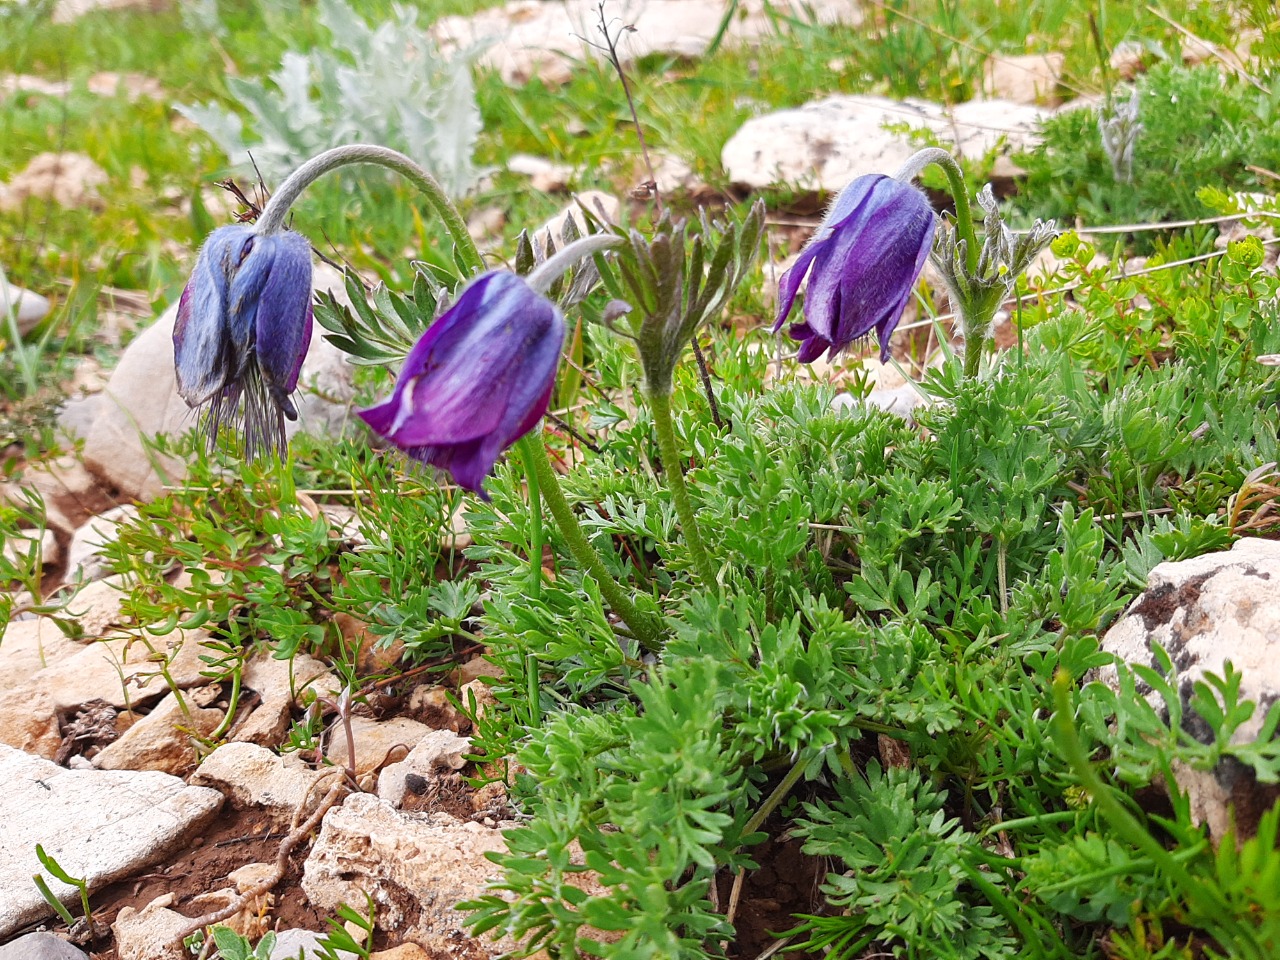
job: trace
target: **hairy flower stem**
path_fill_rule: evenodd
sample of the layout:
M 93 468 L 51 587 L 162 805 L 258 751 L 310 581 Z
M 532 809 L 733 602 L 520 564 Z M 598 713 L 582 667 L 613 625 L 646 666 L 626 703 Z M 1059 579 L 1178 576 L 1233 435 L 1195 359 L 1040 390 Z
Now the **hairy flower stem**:
M 985 336 L 967 336 L 964 343 L 963 375 L 965 379 L 971 380 L 977 377 L 980 368 Z
M 523 468 L 525 472 L 530 512 L 530 543 L 529 550 L 530 578 L 529 589 L 531 599 L 538 600 L 541 594 L 542 576 L 542 545 L 544 541 L 542 525 L 542 503 L 538 472 L 525 446 L 520 446 Z M 524 445 L 529 437 L 516 442 Z
M 563 493 L 540 436 L 529 434 L 516 443 L 526 464 L 532 463 L 548 507 L 578 564 L 597 581 L 602 595 L 611 608 L 624 622 L 642 648 L 647 652 L 656 653 L 662 649 L 664 631 L 657 619 L 640 611 L 608 570 L 598 552 L 591 546 Z
M 936 147 L 920 150 L 906 161 L 894 177 L 900 181 L 909 182 L 919 175 L 927 165 L 938 165 L 946 175 L 955 206 L 955 224 L 957 240 L 964 244 L 964 261 L 970 275 L 977 273 L 981 251 L 975 232 L 972 203 L 958 162 L 945 150 Z M 956 311 L 960 314 L 961 328 L 965 336 L 963 367 L 964 377 L 971 379 L 977 376 L 990 322 L 995 307 L 987 315 L 986 324 L 974 324 L 976 317 L 964 315 L 969 312 L 962 304 L 955 303 Z
M 681 467 L 680 457 L 676 442 L 670 407 L 670 393 L 655 390 L 647 393 L 658 438 L 667 484 L 672 496 L 681 525 L 684 538 L 691 554 L 698 576 L 708 588 L 716 584 L 716 570 L 705 547 L 699 531 L 693 506 Z
M 960 166 L 951 154 L 940 148 L 933 147 L 920 150 L 906 161 L 893 177 L 904 183 L 912 182 L 928 165 L 936 165 L 942 169 L 948 180 L 948 188 L 955 203 L 956 228 L 958 237 L 966 243 L 966 261 L 970 272 L 976 271 L 979 262 L 980 250 L 976 240 L 972 210 L 972 205 Z
M 269 200 L 257 223 L 259 233 L 265 235 L 281 231 L 288 211 L 304 189 L 320 177 L 342 166 L 365 163 L 381 166 L 403 176 L 416 186 L 441 219 L 455 246 L 472 272 L 483 270 L 484 262 L 460 214 L 435 178 L 404 154 L 377 145 L 355 144 L 332 148 L 307 161 L 290 175 Z

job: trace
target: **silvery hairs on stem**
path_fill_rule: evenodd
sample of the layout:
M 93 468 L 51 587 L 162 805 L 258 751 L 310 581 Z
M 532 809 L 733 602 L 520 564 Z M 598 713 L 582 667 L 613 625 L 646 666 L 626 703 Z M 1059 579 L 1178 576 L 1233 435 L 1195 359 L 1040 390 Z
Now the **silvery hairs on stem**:
M 1005 223 L 990 185 L 985 185 L 976 199 L 984 214 L 984 236 L 975 268 L 971 272 L 967 266 L 967 241 L 957 237 L 955 227 L 945 222 L 940 226 L 931 256 L 954 299 L 965 337 L 976 336 L 985 337 L 996 309 L 1013 291 L 1017 278 L 1052 240 L 1057 232 L 1056 222 L 1036 220 L 1029 230 L 1015 233 Z
M 1114 179 L 1119 183 L 1133 183 L 1134 148 L 1143 126 L 1139 119 L 1140 99 L 1136 86 L 1127 101 L 1122 104 L 1109 100 L 1098 106 L 1098 126 L 1103 146 L 1112 168 Z

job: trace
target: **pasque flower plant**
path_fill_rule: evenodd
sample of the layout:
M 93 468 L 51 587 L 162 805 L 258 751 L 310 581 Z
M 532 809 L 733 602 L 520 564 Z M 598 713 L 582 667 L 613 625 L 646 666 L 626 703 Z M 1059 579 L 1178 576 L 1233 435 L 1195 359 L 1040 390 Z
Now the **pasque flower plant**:
M 945 173 L 955 204 L 955 221 L 941 225 L 930 255 L 948 291 L 964 343 L 963 373 L 967 377 L 978 376 L 981 358 L 997 310 L 1013 291 L 1016 281 L 1039 252 L 1052 240 L 1056 230 L 1054 222 L 1035 221 L 1031 229 L 1015 235 L 1002 218 L 989 184 L 977 194 L 976 205 L 984 220 L 981 245 L 974 228 L 974 206 L 956 159 L 940 148 L 925 148 L 909 158 L 895 176 L 905 182 L 914 179 L 927 165 L 937 165 Z
M 251 448 L 258 440 L 264 396 L 276 406 L 280 418 L 297 414 L 287 394 L 294 388 L 310 328 L 310 263 L 303 278 L 297 260 L 301 236 L 282 230 L 291 203 L 316 179 L 345 165 L 371 163 L 403 175 L 418 188 L 441 219 L 454 244 L 454 258 L 463 277 L 474 276 L 454 305 L 432 324 L 407 352 L 396 388 L 388 400 L 360 413 L 370 427 L 413 457 L 448 471 L 460 485 L 484 496 L 482 483 L 503 451 L 518 443 L 525 469 L 537 531 L 543 495 L 575 558 L 595 579 L 604 598 L 642 649 L 657 651 L 665 631 L 654 611 L 637 607 L 586 538 L 560 488 L 542 443 L 530 435 L 546 412 L 565 334 L 563 315 L 544 295 L 555 279 L 578 262 L 622 241 L 612 234 L 581 238 L 545 261 L 525 279 L 507 272 L 484 272 L 484 262 L 459 213 L 434 178 L 406 156 L 383 147 L 359 144 L 333 148 L 304 163 L 278 188 L 254 226 L 221 227 L 206 243 L 180 308 L 175 347 L 180 393 L 193 405 L 225 396 L 236 398 L 260 379 L 264 384 L 245 420 Z M 279 314 L 286 292 L 301 302 L 306 316 L 297 356 L 270 338 L 275 328 L 262 324 Z M 539 591 L 542 546 L 539 532 L 530 545 L 531 593 Z M 234 403 L 219 399 L 211 422 L 214 431 L 238 410 Z M 263 448 L 278 452 L 284 445 L 282 422 Z M 249 334 L 242 333 L 250 316 L 260 321 Z M 255 250 L 275 256 L 254 258 Z
M 774 329 L 779 330 L 793 310 L 802 282 L 808 277 L 801 322 L 792 324 L 789 336 L 801 342 L 798 358 L 810 363 L 825 352 L 832 357 L 876 331 L 883 363 L 889 357 L 888 340 L 898 323 L 928 257 L 935 262 L 951 296 L 965 345 L 964 374 L 974 376 L 995 312 L 1012 290 L 1017 277 L 1053 236 L 1054 224 L 1037 222 L 1031 230 L 1015 236 L 1002 220 L 989 187 L 978 193 L 977 204 L 983 214 L 984 234 L 981 246 L 974 229 L 973 205 L 957 161 L 941 148 L 927 148 L 914 154 L 894 176 L 868 175 L 857 178 L 841 192 L 807 247 L 779 282 L 779 308 Z M 940 222 L 925 196 L 911 183 L 930 164 L 942 168 L 956 204 L 954 223 Z

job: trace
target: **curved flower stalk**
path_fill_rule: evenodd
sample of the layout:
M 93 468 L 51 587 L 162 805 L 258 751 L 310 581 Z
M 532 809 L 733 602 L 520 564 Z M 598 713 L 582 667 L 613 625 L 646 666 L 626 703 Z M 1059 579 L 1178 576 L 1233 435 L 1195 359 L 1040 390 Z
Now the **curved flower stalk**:
M 238 419 L 243 421 L 246 455 L 278 454 L 285 446 L 284 420 L 297 420 L 297 410 L 291 398 L 310 342 L 312 329 L 310 243 L 292 230 L 264 234 L 249 225 L 237 224 L 216 229 L 202 246 L 194 269 L 180 299 L 173 334 L 177 390 L 191 408 L 207 407 L 202 419 L 212 449 L 220 429 Z
M 809 363 L 826 352 L 831 358 L 876 332 L 882 363 L 888 359 L 890 336 L 900 320 L 932 246 L 937 219 L 927 197 L 909 183 L 884 175 L 868 175 L 856 178 L 837 197 L 814 236 L 794 264 L 780 278 L 779 308 L 773 331 L 779 330 L 792 310 L 802 282 L 808 276 L 802 322 L 791 324 L 789 336 L 801 342 L 798 360 Z
M 549 404 L 565 335 L 565 321 L 559 310 L 514 273 L 490 272 L 475 279 L 447 312 L 432 324 L 409 353 L 390 398 L 381 404 L 357 413 L 371 429 L 413 458 L 447 471 L 459 485 L 488 499 L 482 485 L 501 453 L 537 426 Z
M 297 420 L 297 410 L 291 398 L 310 343 L 312 327 L 310 243 L 301 235 L 283 228 L 288 209 L 306 187 L 324 174 L 350 163 L 370 163 L 387 167 L 407 177 L 424 192 L 452 236 L 460 263 L 466 271 L 478 271 L 484 265 L 463 221 L 434 179 L 401 153 L 377 146 L 355 145 L 331 149 L 302 165 L 280 186 L 255 225 L 235 224 L 218 228 L 206 239 L 180 301 L 173 335 L 178 392 L 191 408 L 205 408 L 203 423 L 212 447 L 220 430 L 238 423 L 243 427 L 246 457 L 282 453 L 285 447 L 284 420 Z

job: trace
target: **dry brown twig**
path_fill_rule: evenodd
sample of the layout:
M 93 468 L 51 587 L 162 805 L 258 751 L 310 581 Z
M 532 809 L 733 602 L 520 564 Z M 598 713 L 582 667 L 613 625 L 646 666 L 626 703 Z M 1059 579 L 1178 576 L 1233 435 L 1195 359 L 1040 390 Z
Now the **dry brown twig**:
M 348 789 L 345 774 L 340 776 L 303 823 L 297 825 L 297 819 L 306 803 L 300 806 L 294 816 L 294 823 L 288 835 L 282 842 L 271 874 L 265 879 L 247 890 L 226 906 L 194 919 L 175 936 L 175 941 L 180 941 L 200 930 L 234 916 L 259 897 L 269 892 L 281 881 L 288 869 L 288 861 L 294 847 L 313 831 L 328 810 L 335 805 Z M 340 775 L 346 771 L 334 771 Z

